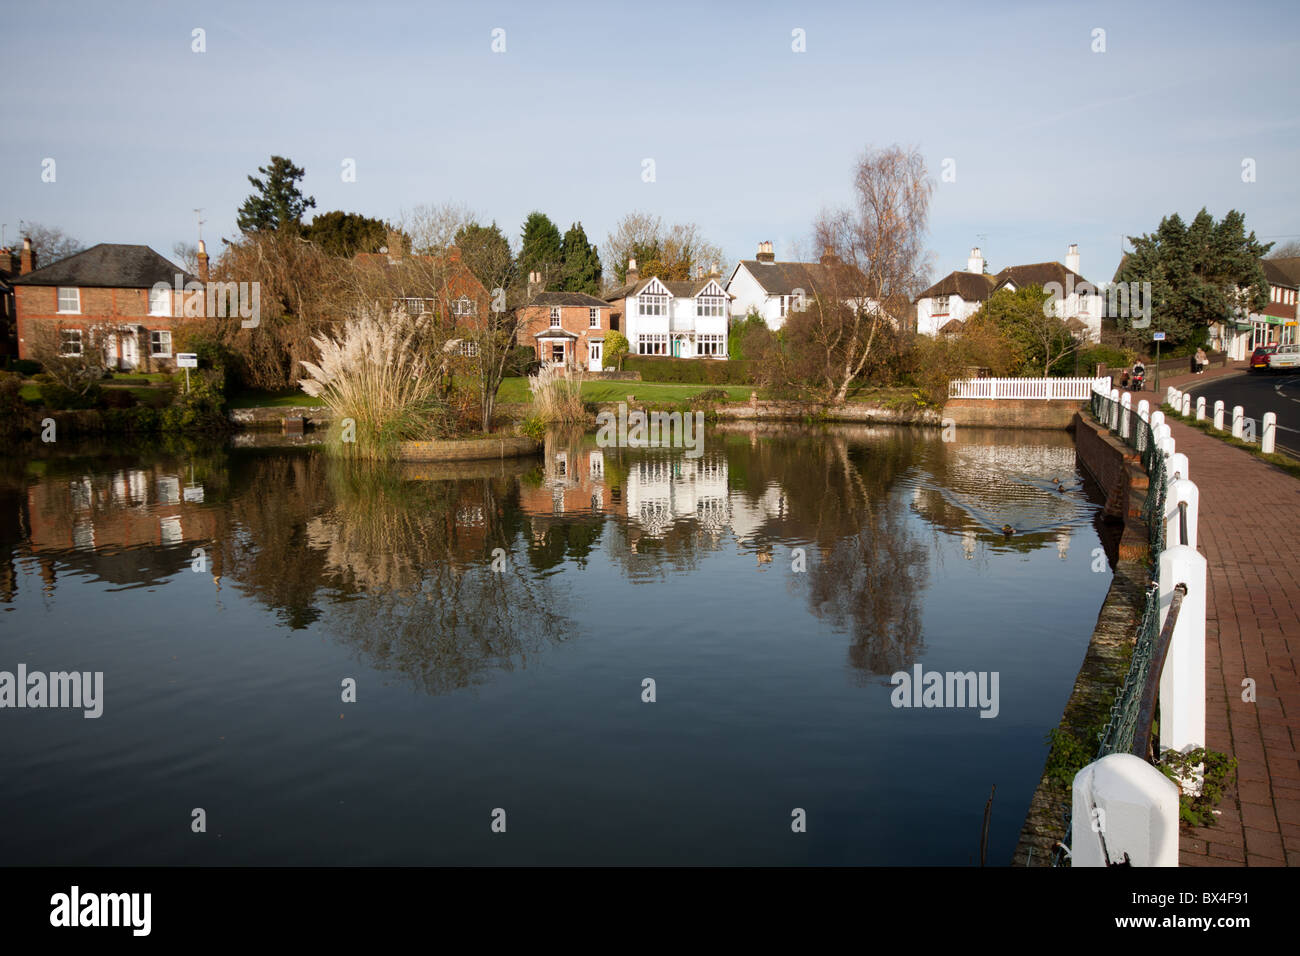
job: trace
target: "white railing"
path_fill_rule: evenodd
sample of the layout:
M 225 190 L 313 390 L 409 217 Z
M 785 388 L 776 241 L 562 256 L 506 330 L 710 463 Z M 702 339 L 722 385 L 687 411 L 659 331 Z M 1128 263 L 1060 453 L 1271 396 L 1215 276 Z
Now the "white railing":
M 1092 378 L 980 378 L 976 379 L 954 380 L 950 382 L 949 397 L 955 399 L 999 399 L 1088 400 L 1097 380 Z

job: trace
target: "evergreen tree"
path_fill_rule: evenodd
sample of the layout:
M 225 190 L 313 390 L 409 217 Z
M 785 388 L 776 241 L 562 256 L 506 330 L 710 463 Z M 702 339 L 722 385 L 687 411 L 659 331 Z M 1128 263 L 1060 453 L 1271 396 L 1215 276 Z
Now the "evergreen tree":
M 523 226 L 521 250 L 518 259 L 518 269 L 525 276 L 535 271 L 542 274 L 545 289 L 558 287 L 563 259 L 562 238 L 557 226 L 543 213 L 534 210 L 527 218 Z
M 265 180 L 252 176 L 247 178 L 257 191 L 246 198 L 238 213 L 237 224 L 242 232 L 247 233 L 267 230 L 296 229 L 301 227 L 301 219 L 306 210 L 316 206 L 314 198 L 304 196 L 297 184 L 305 174 L 305 170 L 294 165 L 288 158 L 272 155 L 270 167 L 258 167 Z
M 590 243 L 581 223 L 574 223 L 564 235 L 562 246 L 562 261 L 560 289 L 564 291 L 582 292 L 594 296 L 598 294 L 601 286 L 602 268 L 596 246 Z
M 489 227 L 473 222 L 463 226 L 456 232 L 453 242 L 460 251 L 463 262 L 490 292 L 500 283 L 502 288 L 508 288 L 513 284 L 516 268 L 508 240 L 494 221 Z
M 1268 286 L 1260 260 L 1273 244 L 1259 242 L 1252 231 L 1247 235 L 1243 214 L 1233 209 L 1218 224 L 1204 207 L 1188 225 L 1176 213 L 1163 219 L 1155 233 L 1129 238 L 1134 248 L 1124 259 L 1116 281 L 1151 283 L 1151 329 L 1165 332 L 1169 344 L 1204 341 L 1209 324 L 1266 307 L 1268 300 Z M 1121 330 L 1130 329 L 1133 315 L 1116 317 Z M 1149 339 L 1149 331 L 1133 332 L 1134 338 Z
M 359 253 L 377 253 L 387 242 L 389 227 L 385 222 L 359 214 L 336 210 L 317 215 L 303 230 L 303 237 L 317 244 L 325 252 L 334 256 L 349 258 Z

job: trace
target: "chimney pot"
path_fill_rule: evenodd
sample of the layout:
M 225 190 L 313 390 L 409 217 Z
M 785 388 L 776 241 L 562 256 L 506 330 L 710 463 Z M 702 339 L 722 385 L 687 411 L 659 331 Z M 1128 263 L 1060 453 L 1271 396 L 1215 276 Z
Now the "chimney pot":
M 31 244 L 30 237 L 24 237 L 21 251 L 20 274 L 25 275 L 36 269 L 36 256 Z
M 209 280 L 209 257 L 206 251 L 204 240 L 200 239 L 198 243 L 197 263 L 198 267 L 198 277 L 201 282 L 206 284 Z
M 972 247 L 968 261 L 968 265 L 967 272 L 977 274 L 983 274 L 984 270 L 984 260 L 979 247 Z

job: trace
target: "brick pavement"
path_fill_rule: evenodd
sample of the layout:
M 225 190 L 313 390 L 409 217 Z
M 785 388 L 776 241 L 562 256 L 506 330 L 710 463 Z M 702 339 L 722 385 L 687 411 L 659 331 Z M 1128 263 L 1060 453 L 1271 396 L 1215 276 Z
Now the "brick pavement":
M 1177 449 L 1188 456 L 1190 477 L 1200 489 L 1199 549 L 1208 561 L 1207 644 L 1207 745 L 1238 757 L 1238 783 L 1224 798 L 1216 826 L 1183 829 L 1180 842 L 1180 866 L 1300 866 L 1300 658 L 1300 549 L 1294 539 L 1300 520 L 1300 480 L 1183 423 L 1170 421 Z M 1149 391 L 1138 394 L 1157 407 L 1166 387 L 1243 371 L 1244 362 L 1198 375 L 1161 376 L 1161 394 Z M 1242 701 L 1244 678 L 1256 681 L 1256 701 Z

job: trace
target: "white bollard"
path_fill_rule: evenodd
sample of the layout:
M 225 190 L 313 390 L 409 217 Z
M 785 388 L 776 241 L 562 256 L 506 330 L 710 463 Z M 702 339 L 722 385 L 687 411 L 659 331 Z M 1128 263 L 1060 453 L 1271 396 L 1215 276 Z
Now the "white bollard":
M 1175 543 L 1166 545 L 1159 558 L 1159 583 L 1160 621 L 1163 628 L 1175 587 L 1181 583 L 1187 587 L 1160 680 L 1160 748 L 1182 752 L 1205 746 L 1205 685 L 1206 591 L 1206 559 L 1193 548 Z
M 1111 401 L 1109 420 L 1109 428 L 1112 432 L 1118 428 L 1118 412 L 1119 392 L 1117 388 L 1112 388 L 1109 397 Z
M 1143 759 L 1132 754 L 1115 753 L 1089 764 L 1075 775 L 1072 786 L 1071 867 L 1102 867 L 1126 862 L 1133 867 L 1178 867 L 1179 839 L 1179 791 L 1175 783 Z
M 1122 439 L 1128 439 L 1131 432 L 1131 427 L 1130 422 L 1132 414 L 1131 406 L 1132 402 L 1131 393 L 1125 392 L 1121 398 L 1121 408 L 1119 434 Z
M 1162 410 L 1158 409 L 1155 409 L 1150 412 L 1149 420 L 1149 424 L 1153 431 L 1157 427 L 1165 422 L 1165 416 Z
M 1169 483 L 1165 504 L 1165 544 L 1185 544 L 1193 549 L 1197 548 L 1198 534 L 1199 488 L 1191 481 L 1183 477 Z M 1187 541 L 1183 542 L 1181 536 L 1181 528 L 1182 520 L 1180 502 L 1186 503 Z
M 1181 413 L 1183 417 L 1189 417 L 1192 411 L 1191 396 L 1184 392 L 1181 396 Z
M 1195 417 L 1196 421 L 1204 421 L 1206 417 L 1206 400 L 1203 396 L 1199 396 L 1196 401 L 1195 412 Z
M 1176 390 L 1172 385 L 1167 388 L 1165 402 L 1167 405 L 1174 406 L 1175 402 Z
M 1166 465 L 1167 473 L 1167 482 L 1171 482 L 1178 478 L 1186 479 L 1190 477 L 1188 473 L 1189 463 L 1187 456 L 1181 452 L 1177 452 L 1171 456 Z
M 1266 412 L 1263 417 L 1262 423 L 1261 446 L 1261 451 L 1266 454 L 1274 453 L 1275 449 L 1276 431 L 1276 413 Z
M 1242 406 L 1237 405 L 1232 408 L 1232 420 L 1231 433 L 1234 438 L 1242 439 L 1244 434 L 1244 410 Z
M 1149 421 L 1150 409 L 1149 400 L 1143 399 L 1139 401 L 1138 408 L 1138 416 L 1144 421 Z
M 1153 441 L 1157 448 L 1163 447 L 1160 445 L 1164 439 L 1171 437 L 1171 430 L 1169 425 L 1163 421 L 1158 424 L 1154 425 L 1152 429 L 1152 433 Z
M 1166 470 L 1168 467 L 1168 461 L 1176 452 L 1175 439 L 1170 435 L 1161 439 L 1157 446 L 1161 452 L 1166 461 Z
M 1216 400 L 1214 405 L 1213 416 L 1213 427 L 1220 431 L 1224 430 L 1224 419 L 1225 403 L 1221 400 Z

